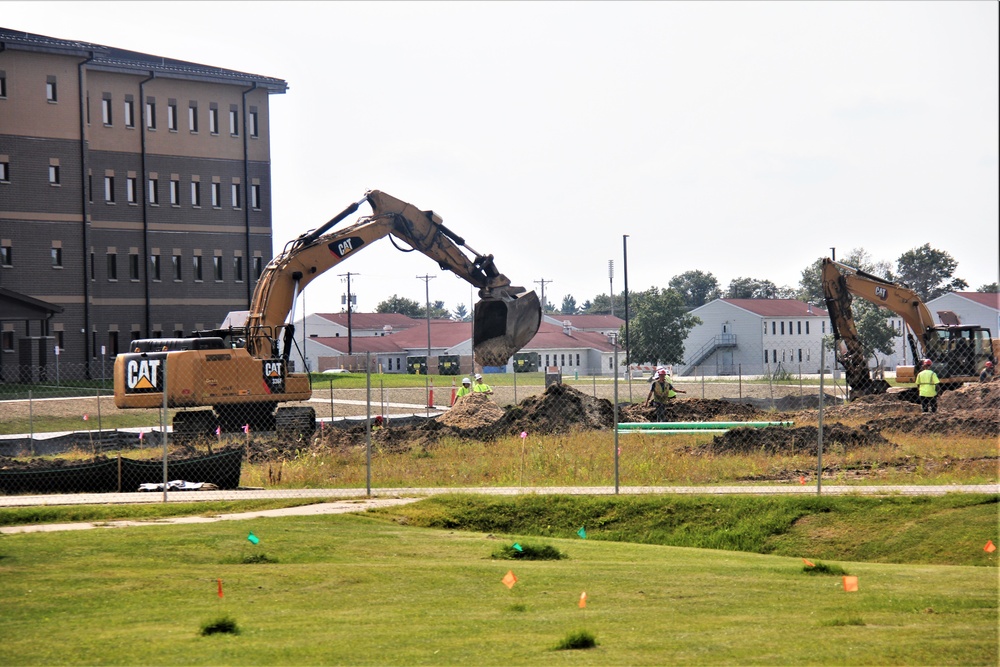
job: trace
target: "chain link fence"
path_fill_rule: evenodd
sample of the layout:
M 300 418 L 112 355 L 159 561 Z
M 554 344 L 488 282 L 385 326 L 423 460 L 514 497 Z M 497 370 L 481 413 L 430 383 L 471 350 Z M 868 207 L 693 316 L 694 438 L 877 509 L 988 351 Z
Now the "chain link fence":
M 938 397 L 935 413 L 890 394 L 848 400 L 840 377 L 789 371 L 780 374 L 715 376 L 701 373 L 670 379 L 677 393 L 658 409 L 651 401 L 650 377 L 564 375 L 558 371 L 490 373 L 465 397 L 459 376 L 354 373 L 294 374 L 278 363 L 239 358 L 229 349 L 198 350 L 202 363 L 184 363 L 171 351 L 145 354 L 130 368 L 105 369 L 101 377 L 64 364 L 57 373 L 33 374 L 30 381 L 0 383 L 0 495 L 162 492 L 164 499 L 197 498 L 200 491 L 236 500 L 249 489 L 268 490 L 274 495 L 369 493 L 400 488 L 656 488 L 723 487 L 746 491 L 822 492 L 824 485 L 864 487 L 889 486 L 902 492 L 943 485 L 997 492 L 1000 427 L 1000 381 L 971 384 Z

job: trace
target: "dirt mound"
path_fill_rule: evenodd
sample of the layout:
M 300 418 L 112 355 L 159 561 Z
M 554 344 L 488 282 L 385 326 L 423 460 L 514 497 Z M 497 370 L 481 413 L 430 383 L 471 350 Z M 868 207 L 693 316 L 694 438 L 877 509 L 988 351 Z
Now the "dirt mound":
M 938 413 L 922 414 L 918 406 L 916 414 L 873 419 L 866 424 L 869 428 L 881 431 L 897 431 L 902 433 L 918 435 L 926 434 L 961 435 L 1000 438 L 1000 414 L 995 410 L 957 411 L 953 413 L 942 412 L 940 408 Z
M 985 383 L 968 384 L 957 390 L 945 392 L 938 400 L 939 410 L 949 411 L 970 410 L 991 410 L 995 412 L 1000 411 L 1000 381 L 993 381 Z
M 762 416 L 765 412 L 748 403 L 735 403 L 720 399 L 674 399 L 667 407 L 666 421 L 703 421 L 748 420 L 756 419 Z M 619 415 L 620 421 L 624 423 L 635 422 L 652 422 L 656 420 L 655 407 L 637 403 L 620 408 Z
M 546 388 L 545 392 L 539 396 L 528 397 L 515 407 L 509 408 L 502 418 L 494 425 L 499 433 L 513 434 L 523 432 L 543 434 L 560 433 L 570 430 L 600 430 L 614 427 L 614 409 L 612 403 L 606 399 L 598 399 L 583 393 L 567 385 L 553 384 Z
M 437 421 L 447 426 L 462 429 L 478 428 L 490 425 L 494 423 L 504 416 L 504 410 L 493 401 L 488 395 L 480 393 L 472 393 L 457 400 L 451 410 L 437 417 Z
M 722 453 L 745 454 L 755 453 L 778 454 L 816 454 L 818 437 L 818 427 L 808 426 L 795 428 L 770 427 L 761 429 L 749 428 L 738 428 L 714 437 L 711 443 L 694 448 L 692 452 L 718 454 Z M 836 447 L 845 450 L 880 445 L 891 445 L 878 431 L 865 426 L 854 428 L 844 426 L 838 423 L 834 423 L 824 426 L 824 449 Z

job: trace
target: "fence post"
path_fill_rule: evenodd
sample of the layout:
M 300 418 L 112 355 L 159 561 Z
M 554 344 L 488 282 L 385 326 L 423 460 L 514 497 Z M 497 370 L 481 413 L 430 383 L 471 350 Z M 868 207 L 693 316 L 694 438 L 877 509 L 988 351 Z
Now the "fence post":
M 821 347 L 821 360 L 820 387 L 818 407 L 818 435 L 817 452 L 818 456 L 817 485 L 817 495 L 821 495 L 822 489 L 822 462 L 823 440 L 824 393 L 824 378 L 825 374 L 823 373 L 825 357 L 825 348 Z
M 770 369 L 769 362 L 766 366 L 766 368 L 769 386 L 771 409 L 773 410 L 775 409 L 773 389 L 772 377 Z
M 371 497 L 371 379 L 370 352 L 366 352 L 366 491 L 368 496 Z
M 740 401 L 742 398 L 742 375 L 741 362 L 738 366 L 738 379 L 739 391 L 739 395 Z
M 702 398 L 704 401 L 705 397 L 705 377 L 703 368 L 701 368 L 702 388 Z
M 31 455 L 34 456 L 34 443 L 33 420 L 33 403 L 32 390 L 29 389 L 28 393 L 29 405 L 29 434 L 30 438 L 29 443 L 29 447 Z
M 614 421 L 614 466 L 615 488 L 615 494 L 618 495 L 619 491 L 619 434 L 618 423 L 619 419 L 618 408 L 618 390 L 619 382 L 617 372 L 614 375 L 614 389 L 613 393 L 614 399 L 613 415 Z M 616 369 L 618 366 L 618 341 L 616 336 L 614 342 L 614 363 Z M 631 379 L 629 370 L 629 385 L 631 388 Z
M 165 356 L 162 365 L 161 388 L 163 397 L 161 427 L 163 452 L 162 467 L 163 497 L 163 502 L 167 502 L 168 496 L 167 484 L 168 480 L 168 441 L 167 424 L 169 419 L 168 414 L 167 370 L 167 356 Z

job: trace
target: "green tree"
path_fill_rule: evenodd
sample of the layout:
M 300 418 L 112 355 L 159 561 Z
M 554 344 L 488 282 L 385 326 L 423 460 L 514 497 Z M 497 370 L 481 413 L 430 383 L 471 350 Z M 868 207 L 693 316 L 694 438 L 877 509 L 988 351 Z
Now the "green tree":
M 430 307 L 430 319 L 451 319 L 451 313 L 446 309 L 443 301 L 439 300 L 433 302 Z M 420 318 L 427 318 L 427 309 L 424 307 L 420 307 Z
M 992 282 L 994 283 L 985 284 L 976 289 L 977 292 L 990 293 L 995 293 L 1000 292 L 1000 286 L 998 286 L 998 282 Z
M 732 280 L 729 285 L 726 292 L 726 298 L 735 299 L 769 299 L 778 298 L 779 288 L 772 282 L 768 280 L 760 280 L 749 278 L 739 277 Z
M 560 309 L 561 314 L 570 315 L 574 315 L 578 313 L 578 310 L 575 299 L 572 295 L 566 295 L 563 300 L 561 310 Z
M 612 314 L 612 299 L 606 294 L 600 294 L 594 297 L 593 301 L 589 302 L 589 306 L 582 311 L 586 314 Z M 613 307 L 613 311 L 616 316 L 624 317 L 624 292 L 614 296 Z
M 391 298 L 379 303 L 376 308 L 376 313 L 397 313 L 416 318 L 424 317 L 426 312 L 424 307 L 417 302 L 394 294 Z
M 968 287 L 966 281 L 953 276 L 958 263 L 949 253 L 932 248 L 929 243 L 909 251 L 899 257 L 897 261 L 898 280 L 913 289 L 925 302 L 949 292 L 961 291 Z
M 688 313 L 683 297 L 673 289 L 661 289 L 654 287 L 646 291 L 630 294 L 629 359 L 634 362 L 645 363 L 684 363 L 684 343 L 692 328 L 702 321 Z M 624 336 L 624 327 L 620 335 Z
M 460 321 L 469 321 L 469 316 L 467 308 L 464 303 L 460 303 L 456 306 L 453 319 Z
M 669 287 L 679 293 L 684 301 L 687 308 L 692 309 L 699 307 L 711 301 L 721 297 L 718 281 L 711 272 L 707 273 L 698 270 L 693 270 L 674 276 L 669 283 Z
M 894 341 L 898 334 L 894 328 L 890 325 L 888 319 L 895 316 L 892 312 L 864 299 L 854 299 L 852 303 L 852 310 L 855 324 L 860 342 L 865 349 L 871 352 L 879 352 L 886 356 L 892 354 L 895 348 Z

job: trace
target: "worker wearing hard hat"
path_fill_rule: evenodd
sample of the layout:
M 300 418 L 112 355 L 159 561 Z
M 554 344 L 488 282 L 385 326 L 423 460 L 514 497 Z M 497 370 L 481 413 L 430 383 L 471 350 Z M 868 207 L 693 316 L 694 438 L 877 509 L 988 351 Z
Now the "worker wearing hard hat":
M 462 378 L 462 386 L 457 390 L 456 395 L 456 400 L 468 395 L 473 392 L 472 387 L 472 380 L 468 377 Z
M 995 372 L 994 365 L 991 361 L 987 361 L 984 368 L 979 377 L 979 381 L 982 383 L 988 382 L 993 379 Z
M 685 391 L 676 389 L 672 384 L 665 368 L 659 367 L 656 372 L 655 376 L 645 403 L 647 405 L 652 401 L 656 411 L 656 418 L 657 422 L 663 422 L 666 418 L 666 410 L 668 402 L 675 397 L 677 393 L 686 393 Z
M 922 370 L 916 375 L 916 382 L 918 386 L 919 398 L 921 407 L 923 413 L 936 413 L 937 409 L 937 401 L 939 378 L 932 369 L 932 361 L 929 359 L 923 359 Z
M 477 393 L 492 394 L 494 389 L 484 382 L 481 374 L 477 373 L 474 375 L 475 381 L 473 387 L 473 391 Z

